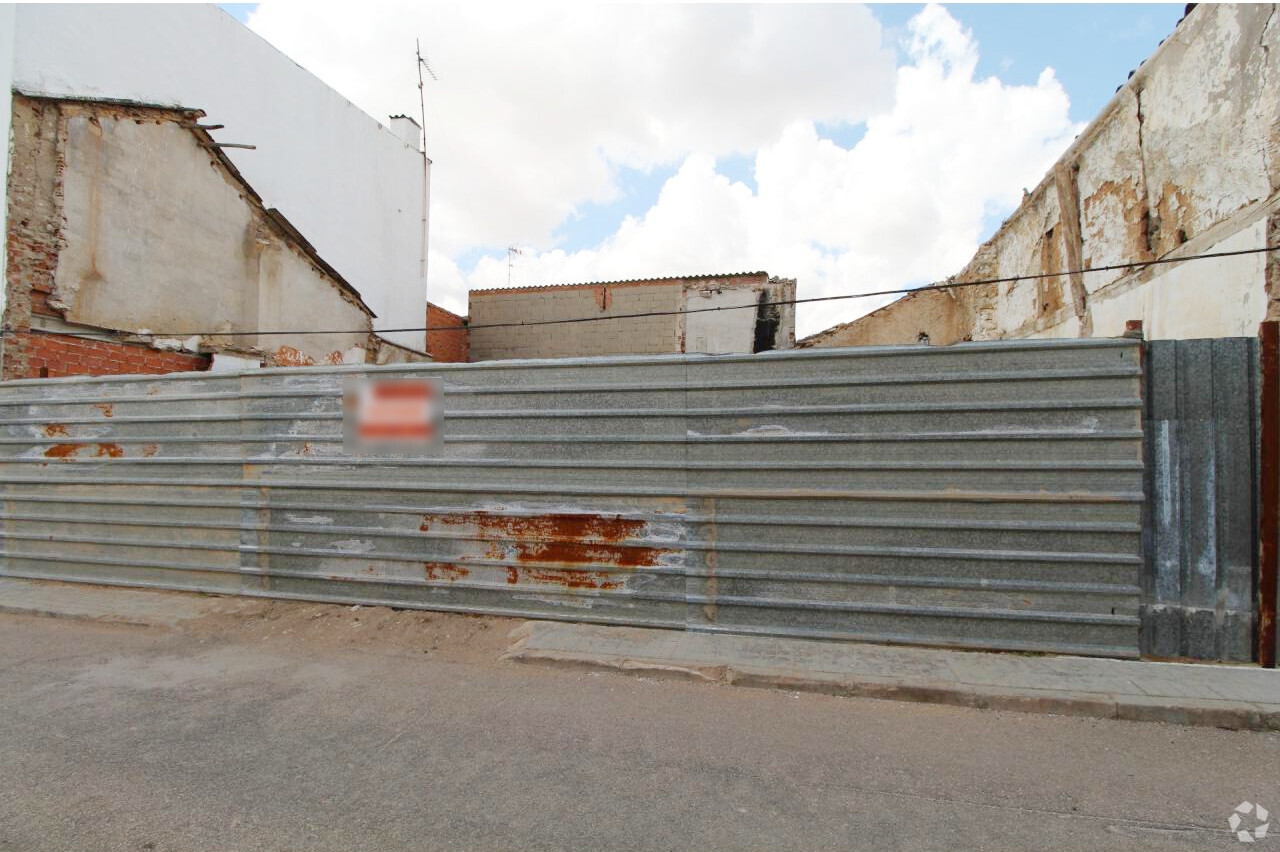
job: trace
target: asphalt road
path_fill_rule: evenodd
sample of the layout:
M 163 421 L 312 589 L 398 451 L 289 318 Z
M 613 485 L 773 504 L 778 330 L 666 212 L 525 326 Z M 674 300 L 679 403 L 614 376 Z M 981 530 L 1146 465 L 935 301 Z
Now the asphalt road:
M 236 624 L 182 632 L 0 614 L 0 849 L 7 850 L 547 850 L 1114 850 L 1280 848 L 1280 831 L 1246 848 L 1225 827 L 1232 808 L 1246 798 L 1280 813 L 1280 735 L 1054 717 L 758 690 L 533 667 L 493 661 L 509 623 L 477 633 L 475 620 L 436 621 L 429 646 L 403 635 L 394 643 L 333 644 Z M 361 624 L 325 627 L 359 634 Z

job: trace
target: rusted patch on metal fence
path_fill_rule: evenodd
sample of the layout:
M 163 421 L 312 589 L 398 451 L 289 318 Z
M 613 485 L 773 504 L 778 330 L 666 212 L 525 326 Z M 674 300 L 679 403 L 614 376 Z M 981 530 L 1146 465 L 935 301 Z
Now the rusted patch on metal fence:
M 552 513 L 530 516 L 513 516 L 481 511 L 424 514 L 419 530 L 473 528 L 479 554 L 462 559 L 477 558 L 505 564 L 508 585 L 552 585 L 574 590 L 609 590 L 623 588 L 625 572 L 661 564 L 662 558 L 676 551 L 644 545 L 628 545 L 626 540 L 643 537 L 648 529 L 648 521 L 615 515 L 584 513 Z M 458 571 L 460 566 L 427 563 L 428 577 L 432 579 L 457 579 L 445 570 Z M 466 541 L 474 538 L 464 533 L 461 537 Z
M 105 418 L 112 418 L 114 415 L 114 406 L 110 403 L 96 403 L 95 406 L 102 414 Z
M 68 437 L 69 435 L 67 428 L 64 424 L 58 423 L 50 423 L 45 426 L 43 431 L 46 437 Z
M 646 521 L 613 515 L 582 513 L 555 513 L 533 516 L 510 516 L 480 511 L 451 513 L 425 514 L 420 529 L 425 532 L 437 525 L 453 527 L 462 526 L 475 526 L 480 537 L 485 538 L 501 537 L 513 539 L 558 540 L 585 542 L 617 543 L 640 534 L 647 525 Z
M 65 460 L 69 460 L 78 456 L 81 450 L 96 446 L 96 451 L 92 454 L 96 457 L 120 458 L 124 456 L 124 450 L 116 443 L 98 443 L 94 444 L 78 443 L 60 443 L 52 446 L 45 450 L 44 457 Z
M 424 562 L 423 566 L 426 577 L 431 580 L 446 580 L 451 582 L 470 575 L 470 569 L 455 564 L 434 562 Z
M 507 582 L 512 585 L 535 584 L 560 586 L 567 589 L 612 590 L 621 588 L 625 585 L 621 579 L 611 579 L 612 575 L 608 572 L 577 569 L 541 569 L 524 566 L 507 567 Z

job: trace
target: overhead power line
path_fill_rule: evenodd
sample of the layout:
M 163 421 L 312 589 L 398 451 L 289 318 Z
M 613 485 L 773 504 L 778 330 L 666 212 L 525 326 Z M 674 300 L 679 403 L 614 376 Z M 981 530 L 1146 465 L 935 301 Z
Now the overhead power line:
M 1081 269 L 940 283 L 913 287 L 722 306 L 557 319 L 444 326 L 422 326 L 374 329 L 377 334 L 420 332 L 438 332 L 501 328 L 511 328 L 607 321 L 744 309 L 756 310 L 761 307 L 794 305 L 958 289 L 977 286 L 1039 280 L 1083 274 L 1149 267 L 1157 265 L 1258 254 L 1280 251 L 1280 245 L 1119 263 Z M 25 331 L 5 329 L 0 334 L 33 333 L 80 337 L 85 339 L 113 341 L 125 337 L 166 338 L 259 336 L 290 336 L 370 333 L 368 329 L 317 330 L 313 329 L 290 330 L 146 332 L 104 332 L 99 335 L 32 328 Z

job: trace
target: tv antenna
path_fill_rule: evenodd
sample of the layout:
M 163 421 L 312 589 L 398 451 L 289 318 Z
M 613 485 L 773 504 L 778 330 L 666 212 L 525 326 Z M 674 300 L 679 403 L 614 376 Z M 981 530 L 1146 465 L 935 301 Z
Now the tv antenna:
M 420 39 L 415 39 L 416 55 L 419 84 L 422 150 L 423 164 L 421 202 L 422 217 L 421 224 L 420 280 L 426 281 L 429 189 L 429 159 L 427 155 L 427 143 L 425 109 L 425 89 L 423 71 L 435 82 L 440 80 L 421 53 Z
M 434 81 L 439 83 L 439 79 L 421 52 L 420 40 L 415 39 L 418 77 L 419 77 L 420 110 L 422 125 L 423 153 L 426 151 L 425 91 L 424 71 Z
M 514 246 L 510 246 L 507 248 L 508 260 L 508 287 L 511 283 L 512 272 L 515 256 L 525 256 L 524 251 Z

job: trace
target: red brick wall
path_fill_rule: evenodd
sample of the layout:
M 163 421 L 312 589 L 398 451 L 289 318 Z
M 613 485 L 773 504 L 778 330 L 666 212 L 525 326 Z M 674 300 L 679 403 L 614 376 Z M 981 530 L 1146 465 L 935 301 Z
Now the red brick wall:
M 208 370 L 210 363 L 210 356 L 160 351 L 143 345 L 89 340 L 68 335 L 33 333 L 14 333 L 5 336 L 4 379 L 52 377 L 84 375 L 89 376 L 124 374 L 159 374 L 175 372 Z
M 436 362 L 467 362 L 469 358 L 470 342 L 470 331 L 465 329 L 460 331 L 427 331 L 427 350 Z M 429 302 L 427 306 L 426 325 L 430 328 L 442 326 L 458 326 L 464 324 L 466 319 Z

